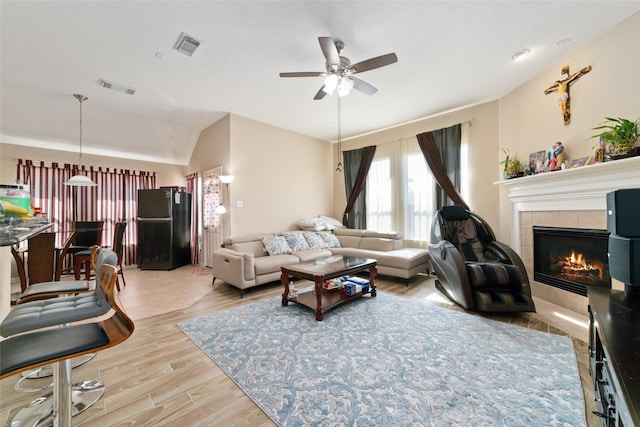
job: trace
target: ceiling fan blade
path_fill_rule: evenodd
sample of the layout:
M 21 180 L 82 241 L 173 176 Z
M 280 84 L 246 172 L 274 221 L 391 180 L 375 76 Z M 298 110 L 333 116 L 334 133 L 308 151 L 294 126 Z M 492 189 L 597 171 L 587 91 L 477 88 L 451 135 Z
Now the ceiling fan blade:
M 325 86 L 323 85 L 319 91 L 316 94 L 313 99 L 315 100 L 319 100 L 323 99 L 326 95 L 326 93 L 324 90 Z
M 349 67 L 349 71 L 353 74 L 362 72 L 378 68 L 397 62 L 397 57 L 395 53 L 387 54 L 365 60 L 352 65 Z
M 341 63 L 339 53 L 333 40 L 331 37 L 318 37 L 319 42 L 324 56 L 326 60 L 326 64 L 334 69 L 338 69 Z
M 327 72 L 281 72 L 283 73 L 279 73 L 280 77 L 311 77 L 326 76 Z
M 351 78 L 354 82 L 354 89 L 358 90 L 368 95 L 372 95 L 377 92 L 377 88 L 376 88 L 370 84 L 364 81 L 354 77 L 348 77 Z

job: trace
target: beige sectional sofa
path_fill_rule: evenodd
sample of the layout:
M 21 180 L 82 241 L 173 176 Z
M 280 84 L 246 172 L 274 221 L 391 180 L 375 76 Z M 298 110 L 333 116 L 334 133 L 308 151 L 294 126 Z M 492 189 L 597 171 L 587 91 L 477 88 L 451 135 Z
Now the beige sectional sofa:
M 280 280 L 281 267 L 288 264 L 313 260 L 334 255 L 376 259 L 378 274 L 408 279 L 420 272 L 430 272 L 430 259 L 427 249 L 402 248 L 403 237 L 401 233 L 387 233 L 368 230 L 338 229 L 331 231 L 310 232 L 300 231 L 256 234 L 225 238 L 223 247 L 213 253 L 213 281 L 219 279 L 240 289 L 242 298 L 245 289 L 263 284 Z M 318 239 L 303 233 L 311 233 L 326 239 L 325 243 L 328 247 L 318 248 L 311 244 L 302 248 L 298 244 L 301 239 L 308 242 L 310 237 L 312 242 Z M 270 243 L 282 237 L 290 243 L 293 250 L 274 250 Z M 273 254 L 269 254 L 265 246 L 269 247 Z

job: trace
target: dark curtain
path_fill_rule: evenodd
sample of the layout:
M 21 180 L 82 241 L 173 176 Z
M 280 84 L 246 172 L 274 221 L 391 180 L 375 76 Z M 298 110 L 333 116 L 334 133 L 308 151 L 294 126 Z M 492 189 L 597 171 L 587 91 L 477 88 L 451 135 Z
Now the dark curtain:
M 460 157 L 461 135 L 461 125 L 458 124 L 451 127 L 424 133 L 417 135 L 419 145 L 432 174 L 437 182 L 435 194 L 435 209 L 437 210 L 446 205 L 456 204 L 470 209 L 459 193 L 460 183 Z
M 365 203 L 366 195 L 365 187 L 367 175 L 373 159 L 376 150 L 376 146 L 369 146 L 361 149 L 347 151 L 343 152 L 345 167 L 344 171 L 345 181 L 345 187 L 347 198 L 347 204 L 344 211 L 342 220 L 343 224 L 349 228 L 360 229 L 366 229 L 366 207 Z

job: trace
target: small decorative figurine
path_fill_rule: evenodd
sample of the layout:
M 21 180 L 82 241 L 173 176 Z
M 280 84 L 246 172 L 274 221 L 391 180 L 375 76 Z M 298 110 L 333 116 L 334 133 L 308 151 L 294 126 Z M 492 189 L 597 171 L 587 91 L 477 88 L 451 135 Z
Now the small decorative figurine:
M 565 160 L 564 147 L 561 142 L 557 142 L 553 144 L 552 149 L 553 156 L 556 160 L 555 165 L 556 163 L 557 169 L 558 168 L 563 164 Z M 552 168 L 556 170 L 556 167 Z

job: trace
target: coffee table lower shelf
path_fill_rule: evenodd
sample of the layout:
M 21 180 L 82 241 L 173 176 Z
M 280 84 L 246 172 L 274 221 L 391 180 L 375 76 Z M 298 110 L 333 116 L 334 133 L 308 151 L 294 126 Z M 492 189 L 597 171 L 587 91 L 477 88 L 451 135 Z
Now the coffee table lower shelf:
M 321 301 L 321 314 L 341 304 L 358 298 L 364 295 L 372 293 L 369 291 L 363 292 L 359 292 L 352 296 L 345 295 L 338 291 L 334 292 L 328 292 L 322 291 Z M 307 307 L 315 311 L 317 307 L 317 295 L 314 287 L 309 287 L 298 291 L 296 297 L 288 297 L 287 300 Z

